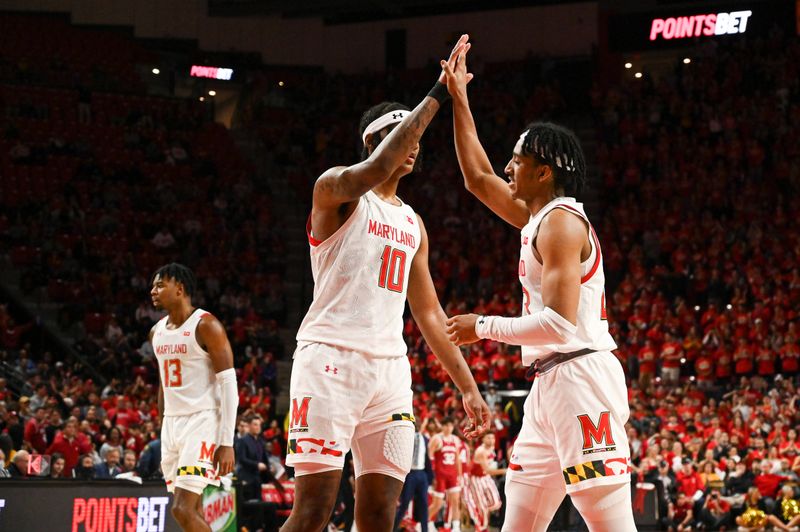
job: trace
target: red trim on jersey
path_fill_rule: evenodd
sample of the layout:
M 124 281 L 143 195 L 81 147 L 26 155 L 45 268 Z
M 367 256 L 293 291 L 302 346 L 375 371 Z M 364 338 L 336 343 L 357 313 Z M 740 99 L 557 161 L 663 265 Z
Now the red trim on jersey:
M 581 284 L 587 282 L 595 273 L 599 267 L 601 260 L 601 252 L 599 242 L 593 227 L 590 225 L 591 232 L 592 234 L 596 249 L 596 255 L 594 263 L 591 269 L 586 275 L 581 278 Z
M 599 241 L 592 225 L 577 209 L 565 204 L 558 204 L 553 208 L 565 208 L 575 213 L 583 219 L 586 220 L 589 225 L 595 246 L 596 250 L 596 255 L 595 260 L 589 272 L 581 278 L 581 284 L 583 284 L 589 280 L 596 272 L 601 262 L 601 251 Z
M 206 317 L 211 317 L 211 318 L 215 317 L 211 314 L 212 313 L 206 312 L 201 315 L 200 319 L 202 319 Z
M 512 462 L 513 463 L 509 463 L 509 469 L 513 470 L 514 471 L 521 471 L 523 470 L 521 466 Z
M 309 215 L 306 226 L 306 231 L 309 243 L 315 247 L 320 245 L 323 241 L 318 240 L 312 236 L 311 231 L 311 215 Z
M 171 480 L 167 480 L 166 483 L 166 485 L 169 485 L 173 483 L 173 481 Z

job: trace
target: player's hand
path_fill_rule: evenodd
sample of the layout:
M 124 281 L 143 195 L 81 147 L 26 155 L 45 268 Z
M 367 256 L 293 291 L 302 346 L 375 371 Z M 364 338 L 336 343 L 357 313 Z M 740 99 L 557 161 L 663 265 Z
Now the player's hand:
M 490 409 L 477 389 L 476 390 L 464 393 L 463 396 L 463 405 L 469 421 L 463 432 L 464 436 L 468 439 L 475 439 L 480 437 L 488 431 L 491 419 L 491 414 Z
M 480 339 L 475 331 L 475 325 L 479 316 L 476 314 L 467 314 L 451 317 L 446 320 L 446 331 L 450 340 L 457 346 L 469 344 L 476 342 Z
M 218 477 L 224 476 L 232 472 L 234 467 L 235 459 L 234 451 L 233 447 L 227 446 L 218 446 L 214 454 L 213 462 Z
M 470 46 L 469 41 L 469 34 L 462 34 L 452 50 L 450 55 L 446 62 L 443 60 L 439 63 L 442 65 L 443 69 L 438 79 L 439 82 L 447 84 L 447 76 L 444 67 L 445 64 L 450 65 L 451 70 L 455 70 L 458 62 L 463 62 L 463 57 Z
M 466 85 L 473 79 L 474 75 L 467 72 L 466 61 L 466 57 L 471 47 L 471 43 L 465 42 L 462 44 L 458 44 L 451 55 L 448 61 L 439 61 L 443 71 L 439 81 L 446 84 L 450 95 L 454 98 L 466 93 Z

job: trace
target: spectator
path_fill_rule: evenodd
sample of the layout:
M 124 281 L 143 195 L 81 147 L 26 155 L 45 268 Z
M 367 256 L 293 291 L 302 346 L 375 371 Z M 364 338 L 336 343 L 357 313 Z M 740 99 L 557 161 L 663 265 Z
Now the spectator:
M 111 448 L 106 453 L 105 459 L 103 463 L 94 466 L 94 474 L 93 478 L 98 479 L 110 479 L 115 477 L 122 472 L 121 468 L 119 467 L 120 455 L 119 450 L 115 448 Z
M 47 448 L 46 430 L 47 422 L 47 410 L 43 407 L 39 407 L 35 409 L 34 416 L 26 422 L 24 430 L 24 440 L 29 447 L 33 449 L 36 453 L 43 454 Z
M 702 492 L 704 489 L 703 481 L 701 477 L 694 468 L 693 461 L 687 457 L 682 459 L 682 468 L 676 473 L 677 488 L 679 493 L 683 493 L 690 499 L 694 498 L 697 492 Z
M 48 388 L 46 384 L 42 383 L 36 386 L 34 395 L 30 399 L 30 406 L 31 410 L 35 412 L 36 410 L 45 406 L 49 397 Z
M 719 488 L 712 488 L 706 497 L 700 512 L 700 520 L 707 530 L 719 530 L 729 525 L 731 506 L 727 501 L 723 499 Z
M 65 478 L 64 472 L 65 464 L 66 464 L 64 456 L 59 453 L 54 453 L 51 457 L 49 478 L 54 479 L 60 479 Z
M 86 453 L 91 453 L 93 449 L 87 437 L 83 434 L 78 432 L 78 422 L 76 418 L 70 417 L 67 421 L 63 430 L 56 435 L 54 440 L 45 453 L 51 455 L 57 452 L 63 455 L 65 460 L 64 475 L 68 477 L 72 475 L 73 470 L 78 464 L 79 458 Z
M 122 434 L 121 429 L 116 426 L 112 426 L 108 431 L 104 442 L 100 448 L 99 455 L 102 460 L 106 460 L 106 454 L 112 449 L 117 451 L 119 456 L 124 450 L 122 442 Z
M 0 478 L 7 478 L 10 476 L 9 472 L 6 468 L 6 456 L 3 450 L 0 448 Z
M 20 450 L 15 453 L 13 457 L 12 462 L 7 469 L 10 477 L 13 478 L 26 478 L 29 476 L 28 471 L 30 460 L 30 454 L 24 450 Z
M 73 478 L 80 480 L 91 480 L 95 478 L 95 472 L 96 474 L 95 465 L 92 456 L 89 454 L 80 455 L 79 461 L 72 471 Z
M 689 530 L 691 529 L 694 517 L 692 500 L 683 491 L 679 492 L 675 503 L 670 503 L 669 514 L 670 526 L 678 531 Z
M 121 473 L 136 473 L 137 459 L 136 453 L 132 450 L 128 449 L 124 451 L 123 460 L 121 466 Z
M 5 427 L 4 432 L 6 432 L 12 441 L 12 449 L 18 449 L 22 448 L 24 440 L 24 427 L 20 422 L 19 415 L 17 411 L 12 410 L 7 412 L 5 418 Z

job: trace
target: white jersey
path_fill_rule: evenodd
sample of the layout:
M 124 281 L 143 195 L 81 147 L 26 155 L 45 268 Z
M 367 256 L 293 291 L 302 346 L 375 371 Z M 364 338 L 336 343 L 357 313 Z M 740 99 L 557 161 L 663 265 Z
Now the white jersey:
M 316 240 L 309 222 L 308 230 L 312 271 L 315 284 L 314 298 L 297 334 L 298 345 L 317 342 L 361 352 L 377 358 L 405 356 L 407 349 L 402 333 L 407 288 L 412 261 L 420 243 L 420 230 L 417 217 L 412 208 L 404 203 L 398 206 L 385 202 L 369 190 L 359 200 L 354 212 L 336 232 L 323 242 Z
M 182 416 L 205 410 L 220 408 L 220 400 L 218 386 L 209 354 L 199 345 L 196 335 L 197 326 L 202 318 L 209 313 L 201 309 L 196 309 L 179 328 L 167 329 L 168 315 L 161 319 L 155 327 L 152 343 L 159 367 L 159 371 L 164 395 L 164 416 Z
M 581 265 L 581 285 L 577 316 L 577 332 L 573 339 L 566 343 L 562 343 L 536 346 L 522 346 L 522 360 L 524 365 L 531 365 L 536 359 L 544 360 L 551 354 L 557 352 L 572 352 L 587 348 L 597 351 L 613 351 L 617 346 L 610 334 L 606 315 L 604 286 L 605 282 L 600 243 L 585 213 L 582 205 L 573 198 L 560 197 L 551 201 L 536 214 L 521 231 L 521 247 L 519 269 L 519 277 L 523 291 L 523 316 L 544 310 L 541 291 L 542 277 L 542 265 L 534 255 L 533 248 L 541 222 L 548 213 L 557 208 L 566 210 L 585 220 L 589 227 L 591 250 L 590 256 Z

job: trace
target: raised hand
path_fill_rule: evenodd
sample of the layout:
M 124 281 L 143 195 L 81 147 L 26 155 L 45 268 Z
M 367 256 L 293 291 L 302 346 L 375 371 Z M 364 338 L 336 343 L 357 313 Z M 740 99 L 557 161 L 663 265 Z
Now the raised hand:
M 473 79 L 474 75 L 467 72 L 466 61 L 466 57 L 471 47 L 471 43 L 459 40 L 450 57 L 447 61 L 441 61 L 442 73 L 439 80 L 447 85 L 449 94 L 454 98 L 466 91 L 466 85 Z
M 443 60 L 439 63 L 443 65 L 444 63 L 451 64 L 455 68 L 456 61 L 458 57 L 463 51 L 465 47 L 469 46 L 469 34 L 462 34 L 461 36 L 454 46 L 449 57 L 447 61 Z M 439 77 L 439 82 L 446 83 L 446 73 L 443 69 Z

